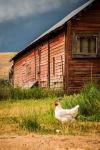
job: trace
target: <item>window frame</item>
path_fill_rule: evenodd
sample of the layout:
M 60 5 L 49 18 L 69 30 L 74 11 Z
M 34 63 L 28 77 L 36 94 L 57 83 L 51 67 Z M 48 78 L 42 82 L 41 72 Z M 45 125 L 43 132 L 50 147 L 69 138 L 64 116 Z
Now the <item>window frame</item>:
M 77 32 L 73 34 L 72 49 L 72 57 L 75 58 L 93 58 L 100 57 L 100 34 L 98 33 L 77 33 Z M 85 38 L 84 37 L 90 38 L 88 37 L 96 37 L 96 52 L 94 53 L 88 53 L 90 52 L 86 53 L 82 53 L 80 49 L 80 52 L 77 52 L 77 39 L 79 38 L 83 38 L 81 37 Z

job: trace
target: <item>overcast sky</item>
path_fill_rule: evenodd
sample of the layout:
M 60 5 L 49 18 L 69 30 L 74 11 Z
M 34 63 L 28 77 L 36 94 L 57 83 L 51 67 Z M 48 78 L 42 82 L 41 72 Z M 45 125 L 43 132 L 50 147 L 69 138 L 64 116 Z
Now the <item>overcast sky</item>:
M 19 51 L 24 48 L 37 37 L 47 30 L 53 25 L 59 21 L 64 17 L 70 12 L 74 9 L 83 4 L 89 0 L 0 0 L 0 52 L 15 51 Z

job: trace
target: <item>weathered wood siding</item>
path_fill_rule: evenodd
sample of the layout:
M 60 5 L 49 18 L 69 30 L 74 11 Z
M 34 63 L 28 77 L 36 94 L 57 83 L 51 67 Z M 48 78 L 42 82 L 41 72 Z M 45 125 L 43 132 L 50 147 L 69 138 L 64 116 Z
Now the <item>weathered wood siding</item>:
M 39 83 L 40 81 L 40 49 L 36 48 L 38 49 L 35 49 L 35 81 L 36 79 Z
M 34 51 L 31 51 L 31 52 L 18 59 L 19 60 L 15 61 L 14 66 L 14 87 L 26 87 L 30 86 L 30 83 L 35 80 L 35 56 L 34 58 L 35 54 Z M 28 70 L 26 69 L 29 69 L 29 72 L 27 72 Z
M 14 84 L 16 88 L 16 86 L 23 87 L 30 87 L 31 82 L 34 81 L 38 81 L 39 86 L 44 87 L 52 87 L 50 88 L 59 87 L 63 87 L 63 83 L 64 65 L 64 58 L 65 60 L 64 53 L 64 33 L 58 33 L 58 35 L 57 36 L 53 36 L 52 38 L 41 43 L 29 52 L 21 57 L 15 61 L 14 68 Z M 55 58 L 55 76 L 53 73 L 53 58 Z M 49 52 L 49 56 L 48 54 Z
M 70 93 L 79 91 L 81 88 L 79 87 L 83 86 L 83 84 L 89 81 L 94 80 L 98 81 L 100 84 L 100 57 L 98 58 L 73 58 L 72 55 L 72 49 L 73 37 L 74 33 L 100 33 L 100 2 L 97 2 L 97 4 L 93 4 L 93 6 L 87 9 L 82 12 L 75 18 L 68 23 L 67 30 L 66 42 L 67 46 L 66 53 L 66 58 L 68 63 L 66 66 L 66 78 L 67 76 L 66 83 L 67 84 L 66 87 L 67 87 L 66 90 Z M 99 50 L 100 52 L 100 49 Z
M 41 55 L 40 62 L 40 86 L 43 87 L 47 87 L 48 85 L 48 42 L 44 42 L 41 46 L 41 50 L 40 51 Z
M 59 88 L 63 87 L 63 83 L 64 67 L 64 62 L 65 58 L 64 53 L 64 32 L 63 32 L 59 34 L 55 37 L 50 39 L 50 87 L 52 88 L 57 87 L 55 88 Z

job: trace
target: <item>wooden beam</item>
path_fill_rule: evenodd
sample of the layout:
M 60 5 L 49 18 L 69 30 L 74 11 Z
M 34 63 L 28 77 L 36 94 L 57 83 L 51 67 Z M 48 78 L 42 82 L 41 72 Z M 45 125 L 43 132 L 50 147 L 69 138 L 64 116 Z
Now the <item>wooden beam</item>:
M 48 77 L 47 75 L 48 81 L 48 88 L 50 88 L 50 41 L 48 39 Z
M 42 83 L 40 82 L 41 80 L 40 76 L 41 72 L 41 48 L 38 49 L 39 62 L 39 70 L 38 74 L 39 82 L 39 86 L 42 86 L 40 84 Z
M 34 51 L 35 63 L 35 81 L 36 79 L 36 50 Z
M 71 25 L 71 21 L 70 21 L 66 24 L 65 25 L 65 61 L 64 74 L 64 90 L 67 95 L 68 93 L 69 82 L 68 84 L 69 81 L 69 62 L 68 58 L 70 49 L 70 39 Z

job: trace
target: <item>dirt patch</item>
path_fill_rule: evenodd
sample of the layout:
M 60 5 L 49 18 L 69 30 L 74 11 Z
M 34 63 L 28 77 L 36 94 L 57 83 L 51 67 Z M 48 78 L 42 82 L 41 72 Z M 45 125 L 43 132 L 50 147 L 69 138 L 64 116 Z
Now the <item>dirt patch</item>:
M 82 136 L 71 136 L 53 135 L 28 135 L 26 136 L 0 136 L 0 150 L 100 150 L 100 137 L 96 135 Z

